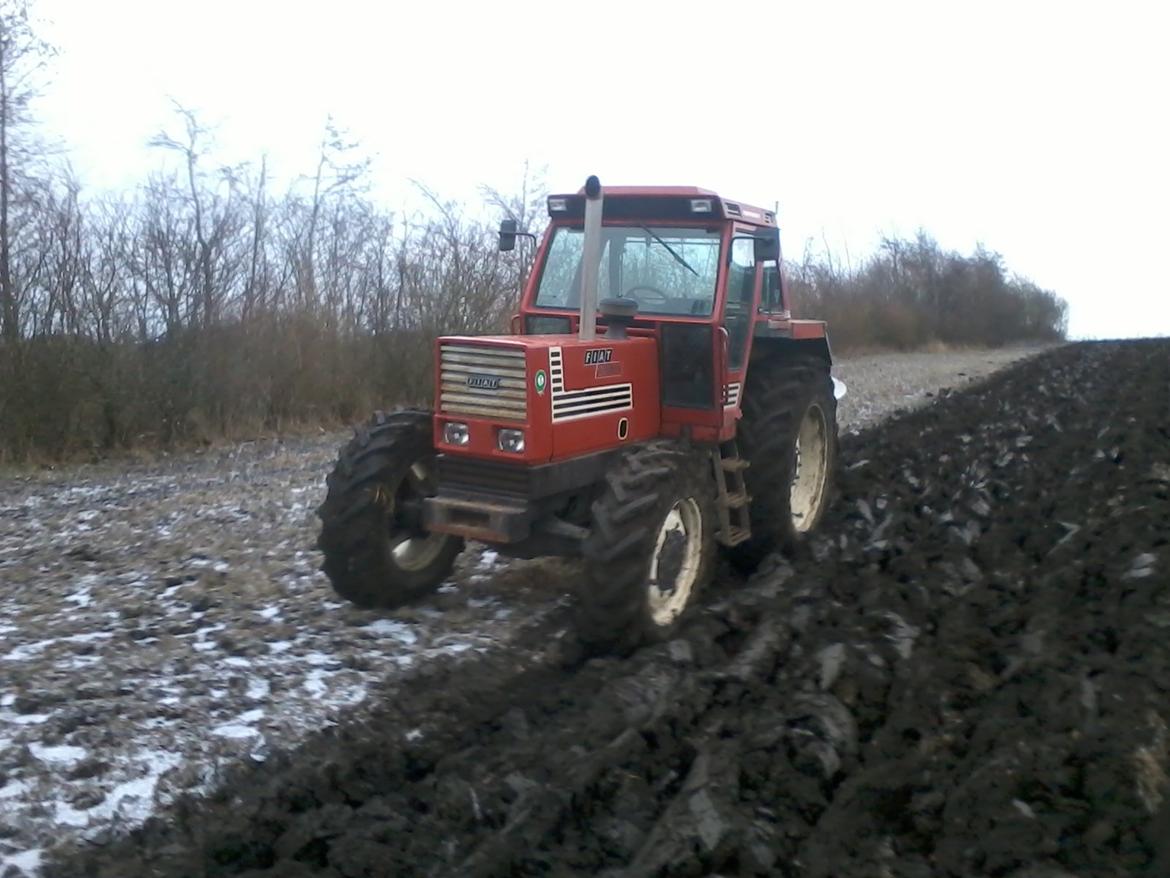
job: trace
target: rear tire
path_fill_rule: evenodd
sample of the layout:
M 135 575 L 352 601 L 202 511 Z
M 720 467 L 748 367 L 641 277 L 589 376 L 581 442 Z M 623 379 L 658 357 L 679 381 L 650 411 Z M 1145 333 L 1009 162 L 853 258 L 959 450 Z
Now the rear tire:
M 753 571 L 768 553 L 778 549 L 790 554 L 797 553 L 820 524 L 835 489 L 838 443 L 835 397 L 828 364 L 816 358 L 776 358 L 751 364 L 737 436 L 740 455 L 751 463 L 744 475 L 747 490 L 752 499 L 750 507 L 751 539 L 727 551 L 731 560 L 740 570 Z
M 335 469 L 327 478 L 327 497 L 317 511 L 323 525 L 317 544 L 324 554 L 323 569 L 338 594 L 363 608 L 393 608 L 417 599 L 433 591 L 449 575 L 464 541 L 451 535 L 426 533 L 422 528 L 422 500 L 433 493 L 434 453 L 429 412 L 402 411 L 389 414 L 378 412 L 341 450 Z
M 666 441 L 629 449 L 607 476 L 601 497 L 592 504 L 592 530 L 584 545 L 585 565 L 584 583 L 576 600 L 576 628 L 581 643 L 589 652 L 625 655 L 643 643 L 668 639 L 678 627 L 679 619 L 711 577 L 715 553 L 714 493 L 709 458 Z

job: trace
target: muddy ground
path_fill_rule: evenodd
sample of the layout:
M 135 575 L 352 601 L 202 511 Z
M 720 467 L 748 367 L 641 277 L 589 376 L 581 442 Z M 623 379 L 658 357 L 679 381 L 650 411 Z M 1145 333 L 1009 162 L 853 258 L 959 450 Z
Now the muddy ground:
M 205 451 L 0 474 L 0 874 L 32 875 L 54 846 L 105 844 L 180 800 L 221 787 L 225 771 L 291 750 L 321 727 L 358 721 L 368 707 L 394 697 L 399 682 L 438 663 L 480 661 L 492 650 L 506 650 L 512 663 L 541 662 L 542 639 L 524 632 L 563 625 L 564 598 L 576 569 L 560 562 L 506 562 L 481 546 L 468 547 L 453 577 L 434 597 L 384 616 L 357 610 L 337 600 L 318 568 L 316 507 L 343 434 L 218 446 Z M 1012 350 L 882 355 L 840 361 L 834 370 L 850 387 L 838 414 L 847 431 L 932 399 L 943 388 L 961 386 L 1036 350 Z
M 101 844 L 49 865 L 47 875 L 261 876 L 570 875 L 1011 876 L 1015 878 L 1170 875 L 1170 728 L 1170 342 L 1080 344 L 1059 349 L 876 430 L 845 438 L 840 496 L 823 534 L 804 557 L 774 564 L 746 582 L 727 573 L 679 638 L 623 661 L 566 662 L 555 612 L 523 634 L 521 649 L 487 651 L 480 662 L 431 661 L 353 723 L 341 724 L 234 776 L 209 799 L 179 800 L 169 817 L 153 819 L 129 839 Z

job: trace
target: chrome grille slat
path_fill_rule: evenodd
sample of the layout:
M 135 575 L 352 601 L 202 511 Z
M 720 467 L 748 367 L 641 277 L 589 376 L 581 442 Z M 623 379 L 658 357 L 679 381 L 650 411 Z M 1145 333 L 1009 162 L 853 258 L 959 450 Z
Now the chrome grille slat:
M 477 416 L 511 420 L 526 421 L 527 382 L 525 352 L 522 348 L 507 348 L 461 344 L 440 344 L 439 412 L 443 414 Z M 499 378 L 499 386 L 494 388 L 469 386 L 468 381 L 473 376 Z
M 493 365 L 456 364 L 443 361 L 443 375 L 465 375 L 471 373 L 485 374 L 518 381 L 523 384 L 525 374 L 523 369 L 504 368 Z
M 453 399 L 453 395 L 473 396 L 481 402 L 485 399 L 524 399 L 524 390 L 509 390 L 505 386 L 497 390 L 479 391 L 473 390 L 465 384 L 457 384 L 453 382 L 442 382 L 442 393 L 443 399 Z

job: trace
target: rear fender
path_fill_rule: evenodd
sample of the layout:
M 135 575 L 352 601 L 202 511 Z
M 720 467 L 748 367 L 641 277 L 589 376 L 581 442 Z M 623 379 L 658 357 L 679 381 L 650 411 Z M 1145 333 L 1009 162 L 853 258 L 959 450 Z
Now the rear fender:
M 785 358 L 812 358 L 821 360 L 828 366 L 832 364 L 831 350 L 827 336 L 820 336 L 809 338 L 767 337 L 757 336 L 754 341 L 749 362 L 749 372 L 752 364 L 762 359 Z

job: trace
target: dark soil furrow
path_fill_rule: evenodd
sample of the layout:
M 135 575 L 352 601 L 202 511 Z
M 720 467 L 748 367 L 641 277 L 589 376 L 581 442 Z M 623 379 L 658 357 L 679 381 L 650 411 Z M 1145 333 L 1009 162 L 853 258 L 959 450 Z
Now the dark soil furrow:
M 1170 706 L 1170 342 L 1080 344 L 1060 349 L 917 413 L 843 442 L 841 495 L 810 557 L 774 564 L 746 582 L 730 575 L 677 639 L 624 660 L 596 660 L 568 669 L 542 655 L 517 668 L 499 653 L 411 681 L 361 726 L 331 730 L 280 762 L 240 775 L 235 785 L 168 822 L 154 821 L 127 841 L 59 864 L 58 875 L 631 875 L 971 876 L 1170 875 L 1170 805 L 1166 804 Z

